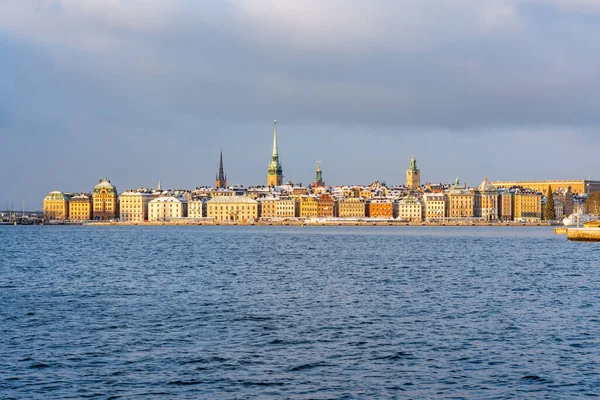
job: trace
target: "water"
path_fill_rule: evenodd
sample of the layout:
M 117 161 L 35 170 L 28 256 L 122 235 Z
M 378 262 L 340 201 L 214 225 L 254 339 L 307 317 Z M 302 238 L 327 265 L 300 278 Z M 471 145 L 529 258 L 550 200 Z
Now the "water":
M 262 227 L 7 227 L 0 228 L 0 398 L 260 398 L 499 398 L 592 398 L 600 396 L 600 244 L 571 243 L 548 228 Z

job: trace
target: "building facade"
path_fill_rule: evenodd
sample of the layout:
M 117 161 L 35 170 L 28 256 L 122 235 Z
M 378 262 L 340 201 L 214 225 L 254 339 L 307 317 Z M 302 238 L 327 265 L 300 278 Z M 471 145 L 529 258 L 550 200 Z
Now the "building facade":
M 118 203 L 118 196 L 117 189 L 106 177 L 94 187 L 93 196 L 93 220 L 110 220 L 115 219 L 119 216 Z
M 261 218 L 275 218 L 277 213 L 277 198 L 271 197 L 261 198 L 259 201 L 260 208 L 259 206 L 260 211 L 259 213 Z
M 466 188 L 466 185 L 461 186 L 458 177 L 454 186 L 447 191 L 448 207 L 448 218 L 470 218 L 474 217 L 474 193 Z
M 542 201 L 543 197 L 542 193 L 528 188 L 517 188 L 514 193 L 513 214 L 514 220 L 524 220 L 530 222 L 541 221 L 543 209 L 542 206 Z
M 512 221 L 514 218 L 513 214 L 514 208 L 514 191 L 510 191 L 507 187 L 503 189 L 501 189 L 499 197 L 499 218 L 503 221 Z
M 334 217 L 334 200 L 328 193 L 324 193 L 319 195 L 317 199 L 318 208 L 318 212 L 317 216 L 321 218 L 330 218 Z
M 446 206 L 447 201 L 444 193 L 425 193 L 423 196 L 423 207 L 425 207 L 424 217 L 428 221 L 439 220 L 445 218 L 447 209 Z
M 276 202 L 276 217 L 281 218 L 292 218 L 298 216 L 297 208 L 297 201 L 291 198 L 279 198 Z
M 213 219 L 218 222 L 222 221 L 231 222 L 244 222 L 255 221 L 258 217 L 259 206 L 257 201 L 247 196 L 228 196 L 224 197 L 214 197 L 206 203 L 206 216 Z
M 281 164 L 279 160 L 277 140 L 277 134 L 276 119 L 274 122 L 273 151 L 272 152 L 272 158 L 268 168 L 268 172 L 267 185 L 270 187 L 281 186 L 283 183 L 283 173 Z
M 498 190 L 485 177 L 484 180 L 474 192 L 474 213 L 475 217 L 480 217 L 488 221 L 496 221 L 499 217 L 499 207 L 498 203 L 499 199 Z
M 50 220 L 64 220 L 69 219 L 69 196 L 62 192 L 58 191 L 52 191 L 46 195 L 44 199 L 43 206 L 44 218 Z
M 316 198 L 312 196 L 302 196 L 299 201 L 299 216 L 302 218 L 314 218 L 318 217 L 319 209 L 319 204 Z
M 412 195 L 408 195 L 395 203 L 396 210 L 395 211 L 396 218 L 406 221 L 414 222 L 418 222 L 422 221 L 423 215 L 423 204 L 419 199 Z
M 560 188 L 555 190 L 553 194 L 553 198 L 555 202 L 563 202 L 563 215 L 566 216 L 573 214 L 574 210 L 574 196 L 570 186 L 565 188 Z M 559 219 L 558 214 L 557 215 L 557 219 Z
M 358 198 L 350 197 L 352 198 L 346 198 L 338 199 L 335 203 L 335 209 L 334 216 L 341 218 L 364 218 L 366 215 L 366 208 L 365 203 L 362 199 Z
M 162 196 L 152 200 L 148 204 L 148 220 L 152 222 L 165 222 L 174 219 L 187 217 L 187 201 L 181 198 L 169 196 Z
M 373 218 L 393 218 L 393 203 L 390 199 L 384 198 L 372 198 L 366 201 L 366 217 Z
M 188 201 L 188 218 L 202 218 L 206 217 L 206 202 L 202 200 L 190 200 L 192 201 Z
M 127 191 L 122 193 L 119 197 L 120 221 L 127 222 L 143 222 L 149 220 L 149 203 L 155 198 L 151 193 Z
M 88 221 L 92 220 L 93 213 L 92 210 L 92 198 L 91 194 L 83 193 L 71 197 L 69 201 L 69 219 L 75 221 Z
M 406 173 L 406 185 L 409 189 L 414 190 L 420 188 L 420 171 L 417 167 L 416 159 L 413 157 L 410 162 L 410 166 Z
M 575 194 L 589 194 L 600 191 L 600 181 L 596 180 L 548 180 L 544 181 L 496 181 L 491 183 L 497 188 L 502 188 L 521 187 L 530 189 L 539 192 L 546 193 L 549 185 L 554 193 L 556 189 L 571 187 L 571 192 Z

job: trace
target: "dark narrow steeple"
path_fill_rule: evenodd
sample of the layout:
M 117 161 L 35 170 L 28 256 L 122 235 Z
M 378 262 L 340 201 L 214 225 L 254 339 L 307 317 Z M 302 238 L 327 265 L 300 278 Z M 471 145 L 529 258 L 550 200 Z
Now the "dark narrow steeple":
M 217 175 L 216 178 L 216 188 L 224 188 L 227 186 L 226 181 L 226 175 L 224 174 L 223 161 L 223 155 L 221 150 L 220 157 L 219 170 Z

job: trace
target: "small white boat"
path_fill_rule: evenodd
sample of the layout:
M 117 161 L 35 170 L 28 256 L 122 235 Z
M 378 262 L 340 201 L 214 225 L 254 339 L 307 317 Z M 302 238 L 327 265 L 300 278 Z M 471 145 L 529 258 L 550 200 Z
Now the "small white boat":
M 569 216 L 564 218 L 563 221 L 564 226 L 576 226 L 581 225 L 586 222 L 590 222 L 595 221 L 597 220 L 596 216 L 590 214 L 574 213 Z

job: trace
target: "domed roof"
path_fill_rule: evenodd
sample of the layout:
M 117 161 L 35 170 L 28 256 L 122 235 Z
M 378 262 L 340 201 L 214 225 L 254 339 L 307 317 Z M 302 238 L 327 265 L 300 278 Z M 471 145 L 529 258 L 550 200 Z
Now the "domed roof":
M 484 181 L 479 185 L 478 190 L 478 191 L 483 192 L 497 192 L 497 190 L 487 179 L 487 177 L 484 177 Z
M 65 201 L 70 199 L 69 198 L 65 193 L 58 191 L 53 191 L 48 193 L 44 200 L 48 201 L 55 200 L 61 200 Z
M 114 185 L 111 184 L 109 180 L 106 177 L 94 186 L 94 191 L 97 191 L 103 189 L 108 189 L 108 191 L 111 191 L 116 193 L 117 189 Z

